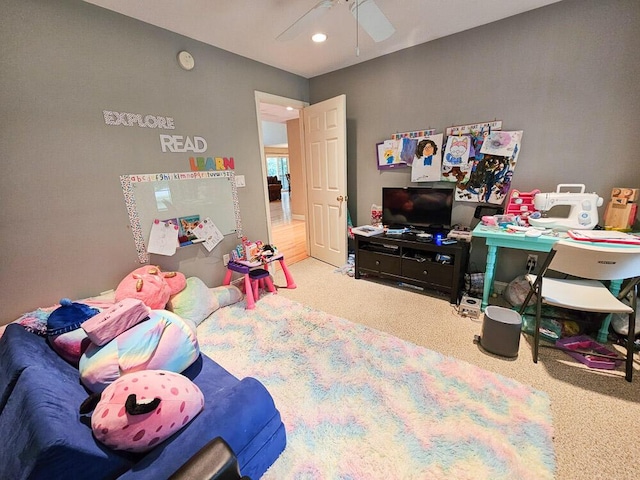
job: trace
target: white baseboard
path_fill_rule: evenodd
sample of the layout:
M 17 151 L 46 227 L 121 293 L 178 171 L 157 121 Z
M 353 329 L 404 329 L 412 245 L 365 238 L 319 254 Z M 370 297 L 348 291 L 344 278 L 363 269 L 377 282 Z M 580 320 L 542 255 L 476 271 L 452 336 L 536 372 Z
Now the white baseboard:
M 292 214 L 292 219 L 295 220 L 305 221 L 305 216 L 303 215 L 296 214 Z

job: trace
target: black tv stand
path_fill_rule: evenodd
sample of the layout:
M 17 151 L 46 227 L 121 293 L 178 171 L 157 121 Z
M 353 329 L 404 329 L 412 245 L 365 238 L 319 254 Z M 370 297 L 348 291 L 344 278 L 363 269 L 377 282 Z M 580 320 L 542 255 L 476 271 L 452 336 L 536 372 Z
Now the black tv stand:
M 442 291 L 449 294 L 449 302 L 456 305 L 460 296 L 469 255 L 469 242 L 460 241 L 452 244 L 444 245 L 434 240 L 425 242 L 414 234 L 392 235 L 381 234 L 369 237 L 355 235 L 355 278 L 359 279 L 363 276 L 372 276 L 404 283 L 428 290 Z M 442 238 L 446 238 L 445 232 Z
M 400 224 L 396 225 L 389 225 L 387 228 L 391 230 L 405 230 L 409 233 L 428 233 L 434 235 L 441 234 L 444 239 L 448 233 L 452 229 L 441 225 L 423 226 L 419 226 Z

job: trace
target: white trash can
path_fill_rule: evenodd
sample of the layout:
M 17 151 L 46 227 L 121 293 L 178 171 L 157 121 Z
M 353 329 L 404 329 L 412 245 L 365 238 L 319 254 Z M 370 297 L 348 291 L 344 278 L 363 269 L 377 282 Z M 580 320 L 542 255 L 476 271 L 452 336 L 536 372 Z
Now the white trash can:
M 504 307 L 494 306 L 489 306 L 485 309 L 480 340 L 481 346 L 487 351 L 505 357 L 516 357 L 518 354 L 522 320 L 521 315 L 517 312 Z

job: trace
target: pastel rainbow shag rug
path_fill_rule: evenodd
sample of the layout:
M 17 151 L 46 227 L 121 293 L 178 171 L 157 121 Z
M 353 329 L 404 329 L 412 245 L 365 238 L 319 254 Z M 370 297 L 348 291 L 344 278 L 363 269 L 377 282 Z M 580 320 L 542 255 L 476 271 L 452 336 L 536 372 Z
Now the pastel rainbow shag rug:
M 287 430 L 287 448 L 262 479 L 368 479 L 400 480 L 455 479 L 552 479 L 556 469 L 550 401 L 546 394 L 510 379 L 402 340 L 385 333 L 304 306 L 277 295 L 266 295 L 257 302 L 255 310 L 246 310 L 244 301 L 218 310 L 197 328 L 201 350 L 237 377 L 251 376 L 260 380 L 272 394 Z

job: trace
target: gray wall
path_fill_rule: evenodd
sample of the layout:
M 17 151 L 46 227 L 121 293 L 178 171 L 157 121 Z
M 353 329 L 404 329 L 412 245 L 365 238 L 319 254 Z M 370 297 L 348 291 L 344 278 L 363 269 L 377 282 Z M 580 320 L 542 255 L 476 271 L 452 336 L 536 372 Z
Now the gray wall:
M 640 61 L 640 3 L 636 0 L 565 0 L 559 3 L 412 48 L 310 80 L 311 103 L 346 93 L 348 125 L 348 175 L 349 207 L 355 223 L 368 223 L 371 204 L 381 203 L 381 187 L 410 185 L 410 169 L 380 172 L 376 168 L 375 145 L 395 132 L 434 128 L 441 132 L 448 126 L 501 119 L 505 130 L 524 130 L 522 148 L 511 186 L 524 192 L 532 190 L 553 191 L 558 183 L 584 183 L 590 192 L 596 192 L 608 202 L 612 187 L 640 187 L 640 169 L 637 161 Z M 507 282 L 525 270 L 525 252 L 502 251 L 495 279 Z M 454 207 L 454 223 L 471 224 L 475 204 L 460 202 Z M 481 240 L 473 240 L 472 269 L 483 270 L 486 250 Z M 599 212 L 602 220 L 604 206 Z
M 188 171 L 188 154 L 161 154 L 157 130 L 105 126 L 102 109 L 172 116 L 176 122 L 175 134 L 204 136 L 209 144 L 206 156 L 234 156 L 237 174 L 246 175 L 247 188 L 239 190 L 243 229 L 252 238 L 266 238 L 267 231 L 254 96 L 255 90 L 314 103 L 342 93 L 347 94 L 349 206 L 355 222 L 367 222 L 370 204 L 380 202 L 381 186 L 409 185 L 409 171 L 379 172 L 375 167 L 375 144 L 395 132 L 502 118 L 505 129 L 524 129 L 522 151 L 513 181 L 513 188 L 552 190 L 557 183 L 580 182 L 607 199 L 613 186 L 640 186 L 640 175 L 635 156 L 637 114 L 640 102 L 636 89 L 640 71 L 640 2 L 633 0 L 565 0 L 560 3 L 329 74 L 307 80 L 76 0 L 4 0 L 0 28 L 0 151 L 3 159 L 0 180 L 0 274 L 2 310 L 0 324 L 38 306 L 53 304 L 62 297 L 81 298 L 115 287 L 123 276 L 139 265 L 118 177 L 123 174 Z M 152 256 L 152 263 L 200 277 L 210 285 L 218 285 L 224 272 L 220 256 L 237 242 L 231 237 L 209 255 L 202 247 L 187 247 L 171 258 Z M 497 280 L 509 280 L 523 268 L 525 261 L 513 252 L 502 255 Z M 190 73 L 179 69 L 174 56 L 184 48 L 194 54 L 197 66 Z M 461 204 L 454 210 L 454 221 L 469 223 L 474 206 Z M 474 241 L 473 259 L 477 269 L 484 267 L 484 246 Z
M 205 156 L 234 156 L 236 174 L 245 175 L 247 187 L 238 191 L 244 232 L 252 239 L 266 238 L 265 204 L 254 94 L 256 90 L 308 102 L 308 80 L 258 63 L 77 0 L 3 0 L 0 28 L 0 153 L 2 160 L 0 183 L 0 302 L 3 306 L 0 325 L 36 307 L 56 303 L 61 297 L 80 298 L 114 288 L 125 275 L 139 265 L 119 178 L 123 174 L 189 171 L 188 153 L 161 153 L 158 133 L 204 136 L 209 146 Z M 233 234 L 209 255 L 202 246 L 182 248 L 174 257 L 151 256 L 152 263 L 198 276 L 210 285 L 220 285 L 224 271 L 220 257 L 238 243 Z M 169 116 L 175 118 L 176 130 L 168 131 L 105 125 L 102 109 Z M 190 73 L 179 68 L 175 55 L 185 48 L 195 56 L 196 67 Z

